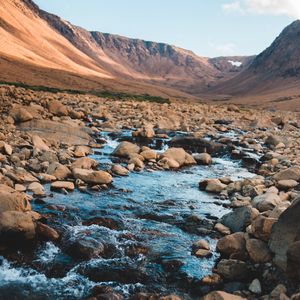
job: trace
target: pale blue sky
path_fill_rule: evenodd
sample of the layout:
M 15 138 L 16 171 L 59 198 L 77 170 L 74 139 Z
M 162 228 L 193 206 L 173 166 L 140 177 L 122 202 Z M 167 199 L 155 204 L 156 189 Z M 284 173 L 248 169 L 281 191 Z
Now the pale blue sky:
M 67 20 L 86 29 L 123 35 L 128 37 L 168 43 L 191 50 L 200 55 L 212 57 L 226 55 L 247 55 L 258 54 L 267 47 L 282 30 L 286 26 L 298 17 L 298 4 L 292 0 L 155 0 L 51 0 L 34 0 L 43 9 L 58 15 Z M 267 1 L 267 6 L 263 3 Z

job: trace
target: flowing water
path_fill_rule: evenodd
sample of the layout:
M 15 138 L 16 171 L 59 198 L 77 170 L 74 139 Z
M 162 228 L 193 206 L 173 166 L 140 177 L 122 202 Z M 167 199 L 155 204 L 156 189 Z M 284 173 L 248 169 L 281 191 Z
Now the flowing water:
M 177 171 L 154 171 L 133 172 L 127 177 L 116 177 L 112 188 L 103 191 L 82 193 L 78 191 L 65 195 L 57 193 L 33 204 L 33 209 L 49 217 L 52 225 L 62 233 L 62 241 L 58 244 L 47 242 L 40 244 L 32 255 L 30 260 L 22 263 L 0 257 L 0 299 L 84 299 L 89 296 L 91 288 L 96 285 L 109 285 L 127 298 L 134 293 L 141 291 L 151 292 L 174 293 L 180 294 L 186 299 L 193 299 L 193 294 L 188 292 L 198 286 L 197 282 L 206 275 L 210 274 L 218 257 L 217 253 L 213 251 L 213 256 L 209 258 L 197 258 L 192 253 L 192 243 L 202 238 L 206 239 L 215 250 L 216 240 L 213 235 L 207 235 L 206 231 L 216 219 L 229 212 L 226 200 L 218 199 L 213 195 L 199 190 L 198 183 L 201 179 L 228 176 L 234 179 L 254 176 L 240 166 L 239 162 L 224 158 L 216 158 L 211 166 L 195 166 Z M 110 154 L 118 144 L 119 136 L 113 138 L 107 133 L 101 136 L 107 140 L 104 148 L 98 149 L 92 157 L 100 162 L 103 169 L 111 164 Z M 125 139 L 130 135 L 130 131 L 124 131 L 120 136 Z M 78 249 L 83 246 L 86 252 L 78 254 Z M 96 248 L 98 255 L 90 255 Z M 162 143 L 160 151 L 166 147 Z

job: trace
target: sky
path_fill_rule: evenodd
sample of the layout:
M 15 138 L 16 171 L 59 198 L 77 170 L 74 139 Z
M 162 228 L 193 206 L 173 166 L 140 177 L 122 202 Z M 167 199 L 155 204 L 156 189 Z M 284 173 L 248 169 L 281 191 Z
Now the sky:
M 194 51 L 197 55 L 212 57 L 234 55 L 249 55 L 258 54 L 271 44 L 284 28 L 296 19 L 300 19 L 300 0 L 83 0 L 34 0 L 42 9 L 55 14 L 72 23 L 90 30 L 122 35 L 127 37 L 144 39 L 150 41 L 163 42 Z

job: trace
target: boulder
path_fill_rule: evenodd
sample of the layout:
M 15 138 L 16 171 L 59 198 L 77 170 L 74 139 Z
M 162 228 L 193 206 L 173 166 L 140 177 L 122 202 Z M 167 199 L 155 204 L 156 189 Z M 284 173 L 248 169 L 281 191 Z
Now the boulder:
M 281 203 L 281 199 L 277 193 L 273 192 L 268 192 L 261 195 L 257 196 L 253 199 L 251 203 L 253 207 L 257 208 L 260 212 L 268 211 L 269 210 L 273 210 L 277 205 Z
M 44 185 L 42 185 L 38 182 L 34 182 L 32 183 L 28 186 L 27 190 L 31 192 L 36 196 L 44 196 L 45 194 L 45 190 L 43 186 Z
M 113 152 L 112 155 L 115 156 L 121 157 L 128 158 L 134 154 L 138 154 L 140 151 L 140 147 L 135 144 L 134 144 L 130 142 L 124 141 L 120 143 Z
M 176 161 L 179 165 L 180 167 L 188 165 L 192 165 L 196 164 L 196 162 L 192 156 L 186 152 L 185 151 L 183 148 L 170 148 L 162 154 L 162 158 L 166 158 L 172 161 Z
M 79 146 L 77 146 L 74 151 L 74 156 L 78 158 L 87 156 L 91 152 L 91 148 L 87 146 L 81 145 Z
M 283 212 L 280 216 L 277 223 L 273 225 L 272 231 L 270 236 L 269 247 L 271 251 L 275 254 L 274 262 L 280 267 L 285 270 L 287 269 L 287 253 L 292 244 L 300 240 L 300 224 L 299 220 L 300 212 L 300 198 L 298 198 L 293 201 L 292 205 Z
M 163 157 L 165 158 L 160 159 L 158 163 L 158 165 L 162 167 L 162 168 L 167 170 L 172 169 L 176 169 L 180 168 L 180 165 L 176 160 L 167 158 L 168 157 Z
M 12 117 L 16 123 L 26 122 L 32 120 L 33 118 L 32 114 L 25 108 L 23 107 L 16 107 L 11 110 L 10 115 Z
M 197 163 L 197 164 L 202 165 L 211 165 L 212 163 L 212 158 L 210 154 L 206 153 L 200 153 L 202 154 L 197 154 L 193 156 L 194 158 Z
M 255 237 L 264 241 L 268 241 L 270 237 L 273 225 L 277 222 L 277 219 L 273 218 L 269 218 L 261 215 L 258 217 L 252 222 L 251 227 L 251 234 Z
M 17 243 L 20 239 L 31 240 L 35 238 L 35 225 L 32 218 L 30 214 L 27 214 L 23 212 L 17 211 L 6 211 L 0 213 L 0 232 L 1 242 L 5 242 L 8 240 L 11 242 Z
M 51 190 L 61 190 L 74 191 L 75 187 L 74 183 L 69 181 L 56 181 L 51 184 Z
M 50 164 L 48 169 L 47 172 L 50 175 L 54 176 L 59 180 L 64 180 L 71 176 L 72 174 L 68 167 L 65 166 L 57 162 L 54 162 Z
M 31 210 L 31 206 L 28 200 L 24 194 L 16 192 L 13 193 L 2 191 L 0 193 L 0 212 L 11 211 L 19 211 L 24 212 L 29 211 Z
M 223 184 L 219 179 L 207 179 L 205 180 L 204 180 L 199 183 L 199 188 L 202 190 L 206 190 L 204 191 L 215 193 L 219 193 L 226 189 L 227 185 Z
M 203 297 L 202 300 L 243 300 L 247 299 L 236 295 L 231 294 L 221 291 L 215 291 L 213 292 L 212 292 Z
M 58 240 L 60 236 L 59 236 L 58 232 L 54 229 L 45 224 L 41 223 L 42 222 L 37 222 L 36 225 L 36 233 L 41 237 L 46 240 L 54 241 Z
M 227 256 L 228 257 L 232 256 L 232 255 L 245 256 L 246 250 L 246 243 L 243 232 L 239 232 L 229 235 L 228 235 L 218 240 L 217 247 L 217 251 L 218 251 L 223 255 Z
M 297 241 L 290 245 L 287 252 L 287 273 L 290 278 L 298 282 L 300 282 L 300 241 Z
M 129 170 L 124 167 L 121 165 L 113 165 L 111 169 L 111 171 L 112 173 L 117 175 L 120 176 L 128 176 L 129 174 Z
M 112 181 L 112 176 L 108 173 L 104 171 L 96 171 L 83 169 L 75 168 L 71 171 L 73 171 L 73 175 L 75 179 L 79 179 L 88 184 L 94 185 L 103 184 L 110 184 Z
M 185 149 L 186 151 L 190 151 L 194 153 L 207 153 L 217 156 L 215 155 L 220 155 L 225 154 L 227 150 L 227 146 L 223 144 L 201 138 L 190 136 L 186 136 L 188 137 L 174 137 L 170 142 L 170 146 L 173 147 L 177 147 Z
M 235 280 L 240 281 L 246 279 L 249 274 L 249 270 L 248 266 L 245 262 L 237 260 L 229 259 L 223 259 L 218 263 L 217 268 L 217 273 L 220 275 L 225 279 L 230 280 Z
M 12 155 L 13 151 L 12 147 L 8 144 L 3 141 L 0 141 L 0 151 L 5 154 L 10 155 L 8 156 Z
M 295 188 L 298 184 L 298 182 L 294 180 L 290 179 L 291 180 L 282 180 L 278 181 L 277 186 L 280 190 L 289 190 Z
M 59 117 L 63 116 L 67 116 L 69 111 L 67 107 L 57 100 L 50 100 L 48 104 L 48 108 L 49 112 L 56 116 L 60 116 Z
M 154 125 L 148 124 L 143 127 L 132 133 L 132 136 L 137 137 L 152 139 L 155 135 L 155 132 L 153 128 L 153 126 Z
M 50 142 L 67 144 L 70 145 L 88 145 L 91 140 L 90 134 L 92 134 L 92 130 L 86 127 L 74 126 L 54 121 L 46 120 L 33 120 L 25 123 L 21 123 L 18 127 L 19 130 L 30 133 L 32 135 L 37 135 L 42 138 Z
M 254 263 L 264 263 L 269 262 L 272 258 L 271 253 L 268 247 L 267 243 L 257 239 L 247 239 L 246 242 L 246 248 L 251 259 Z
M 151 149 L 148 149 L 143 151 L 140 154 L 144 159 L 148 161 L 152 160 L 156 160 L 158 156 L 158 155 L 155 151 Z
M 98 162 L 95 160 L 88 157 L 82 157 L 73 162 L 71 166 L 71 169 L 77 168 L 90 170 L 98 166 Z
M 231 212 L 225 215 L 221 218 L 220 223 L 221 223 L 227 227 L 230 228 L 231 232 L 240 232 L 245 231 L 246 227 L 249 226 L 256 215 L 253 211 L 252 207 L 248 206 L 237 208 Z
M 276 181 L 287 180 L 293 180 L 298 182 L 300 179 L 300 167 L 294 166 L 296 167 L 291 167 L 285 170 L 279 172 L 274 175 L 273 177 Z

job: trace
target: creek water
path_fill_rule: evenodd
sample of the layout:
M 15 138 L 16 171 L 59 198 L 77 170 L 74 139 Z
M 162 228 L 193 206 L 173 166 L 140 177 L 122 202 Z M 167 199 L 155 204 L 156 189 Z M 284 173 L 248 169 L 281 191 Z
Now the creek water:
M 33 202 L 33 209 L 50 217 L 50 225 L 61 231 L 62 240 L 56 244 L 49 242 L 40 243 L 30 255 L 30 259 L 22 262 L 0 256 L 0 299 L 84 299 L 88 297 L 92 288 L 96 285 L 110 286 L 126 298 L 135 293 L 141 291 L 183 295 L 183 299 L 197 299 L 194 293 L 200 279 L 211 273 L 219 254 L 215 253 L 216 239 L 211 235 L 206 234 L 205 230 L 211 226 L 212 222 L 230 211 L 225 200 L 199 190 L 198 184 L 201 179 L 228 176 L 235 180 L 253 176 L 236 161 L 225 158 L 215 158 L 212 166 L 195 166 L 176 171 L 151 171 L 133 172 L 127 177 L 115 177 L 113 187 L 99 192 L 83 192 L 76 191 L 67 195 L 56 193 L 44 199 L 44 202 Z M 130 131 L 125 131 L 113 138 L 107 133 L 101 133 L 106 142 L 102 149 L 98 149 L 92 157 L 100 162 L 101 168 L 107 167 L 112 163 L 110 154 L 120 141 L 130 135 Z M 192 243 L 200 239 L 205 239 L 210 243 L 213 254 L 211 258 L 197 258 L 192 253 Z M 76 257 L 79 247 L 84 247 L 87 257 Z M 162 143 L 160 151 L 167 147 Z M 97 222 L 89 221 L 98 218 Z M 90 253 L 98 254 L 90 257 Z M 49 196 L 51 190 L 47 187 Z

